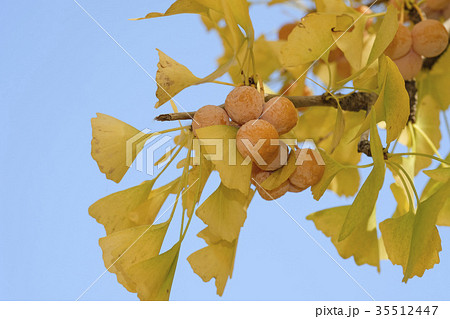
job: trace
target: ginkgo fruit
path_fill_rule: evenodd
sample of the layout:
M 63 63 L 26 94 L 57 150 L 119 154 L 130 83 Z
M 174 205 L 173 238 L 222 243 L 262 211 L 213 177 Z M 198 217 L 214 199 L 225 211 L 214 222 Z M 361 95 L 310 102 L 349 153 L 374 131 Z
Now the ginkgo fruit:
M 298 119 L 298 113 L 294 105 L 288 98 L 282 97 L 274 97 L 264 104 L 261 119 L 265 120 L 273 125 L 277 131 L 279 135 L 289 132 L 292 128 L 296 126 Z
M 226 98 L 225 103 L 225 109 L 231 119 L 235 122 L 241 125 L 251 120 L 257 119 L 261 115 L 264 101 L 264 97 L 256 88 L 249 86 L 241 86 L 237 87 L 230 92 Z
M 280 40 L 287 40 L 290 34 L 294 29 L 297 25 L 297 23 L 289 23 L 284 25 L 279 29 L 278 34 L 279 41 Z
M 373 14 L 373 12 L 369 7 L 365 5 L 362 5 L 357 7 L 354 9 L 364 15 L 368 15 Z M 366 28 L 369 28 L 373 23 L 373 18 L 369 18 L 366 23 Z
M 274 171 L 282 167 L 287 164 L 288 157 L 289 153 L 289 149 L 287 145 L 283 142 L 279 141 L 280 145 L 278 146 L 279 150 L 277 153 L 276 157 L 270 163 L 266 164 L 262 164 L 254 163 L 256 165 L 261 169 L 265 171 Z
M 394 60 L 402 57 L 406 55 L 410 51 L 412 44 L 412 37 L 411 32 L 404 24 L 399 24 L 398 29 L 394 38 L 385 51 L 385 54 Z
M 450 2 L 449 0 L 426 0 L 426 3 L 428 7 L 434 10 L 441 10 L 446 8 L 446 7 Z
M 443 24 L 436 20 L 424 20 L 415 25 L 412 30 L 411 35 L 412 33 L 413 47 L 414 51 L 419 54 L 426 57 L 433 57 L 437 56 L 443 52 L 446 48 L 448 44 L 448 33 Z
M 229 119 L 228 115 L 224 109 L 218 106 L 212 105 L 207 105 L 200 108 L 199 110 L 195 112 L 192 123 L 192 127 L 195 134 L 196 129 L 216 125 L 226 125 L 229 123 Z
M 394 61 L 403 77 L 406 80 L 410 80 L 416 76 L 420 71 L 422 67 L 423 62 L 422 57 L 413 50 L 411 49 L 409 53 L 403 57 Z
M 328 61 L 331 62 L 335 62 L 336 64 L 336 69 L 338 76 L 342 78 L 346 78 L 348 77 L 352 74 L 352 70 L 351 66 L 349 62 L 342 51 L 338 48 L 333 49 L 335 50 L 331 50 L 329 56 Z
M 305 189 L 318 183 L 321 179 L 324 173 L 325 169 L 325 165 L 319 162 L 314 152 L 310 149 L 303 150 L 299 149 L 295 152 L 297 161 L 296 164 L 296 168 L 289 178 L 290 183 L 294 185 L 295 187 Z
M 289 182 L 289 186 L 288 191 L 294 193 L 299 193 L 305 190 L 307 188 L 301 188 L 296 186 Z
M 251 120 L 240 127 L 236 135 L 237 148 L 241 155 L 245 158 L 249 156 L 253 162 L 257 162 L 261 165 L 264 165 L 273 161 L 277 155 L 280 147 L 271 141 L 278 140 L 279 136 L 273 125 L 266 121 L 261 119 L 256 120 Z

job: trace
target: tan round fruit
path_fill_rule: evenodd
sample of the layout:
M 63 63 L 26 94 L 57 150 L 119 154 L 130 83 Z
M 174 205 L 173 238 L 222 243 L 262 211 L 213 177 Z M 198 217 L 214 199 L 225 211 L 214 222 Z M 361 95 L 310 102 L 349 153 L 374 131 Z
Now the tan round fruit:
M 385 54 L 394 60 L 400 58 L 404 56 L 411 50 L 412 42 L 412 38 L 411 31 L 407 27 L 400 23 L 398 29 L 394 38 L 385 51 Z
M 289 188 L 289 181 L 285 181 L 284 183 L 277 188 L 272 190 L 266 190 L 261 187 L 257 187 L 258 192 L 262 198 L 268 201 L 277 199 L 281 197 L 287 193 Z
M 278 36 L 279 40 L 287 40 L 290 34 L 297 25 L 297 23 L 289 23 L 284 25 L 279 29 Z
M 350 64 L 346 58 L 344 56 L 342 60 L 337 61 L 337 73 L 340 77 L 344 79 L 349 77 L 352 73 L 352 69 Z
M 298 118 L 298 113 L 294 105 L 288 98 L 282 97 L 274 97 L 264 104 L 262 114 L 260 118 L 272 124 L 280 135 L 284 134 L 290 131 L 297 124 Z
M 290 183 L 299 188 L 305 189 L 318 183 L 321 179 L 324 173 L 325 169 L 325 165 L 323 163 L 319 163 L 314 153 L 311 149 L 307 149 L 306 152 L 299 149 L 296 152 L 297 161 L 296 163 L 297 167 L 293 173 L 289 178 Z
M 449 0 L 426 0 L 426 3 L 428 7 L 434 10 L 441 10 L 446 8 L 446 7 L 450 2 Z
M 421 70 L 423 61 L 421 56 L 417 54 L 414 50 L 410 50 L 408 54 L 401 58 L 394 61 L 403 77 L 406 80 L 410 80 L 416 76 L 420 71 Z
M 344 58 L 344 54 L 343 54 L 342 50 L 341 50 L 337 47 L 334 49 L 330 50 L 329 56 L 328 59 L 329 62 L 336 62 Z
M 443 52 L 447 46 L 449 37 L 448 33 L 443 24 L 436 20 L 424 20 L 415 25 L 412 30 L 413 50 L 418 54 L 427 57 L 433 57 L 437 56 Z
M 256 162 L 260 165 L 265 165 L 272 162 L 278 154 L 279 146 L 270 141 L 273 140 L 278 140 L 279 136 L 273 125 L 266 121 L 261 119 L 256 120 L 251 120 L 240 127 L 237 133 L 236 138 L 237 148 L 241 155 L 245 158 L 249 156 L 253 162 Z
M 289 187 L 288 191 L 294 193 L 299 193 L 305 190 L 307 188 L 301 188 L 297 187 L 291 183 L 289 183 Z
M 284 142 L 280 141 L 280 145 L 278 146 L 279 150 L 277 154 L 277 155 L 273 161 L 266 165 L 259 165 L 256 163 L 253 164 L 256 165 L 262 170 L 265 171 L 274 171 L 286 165 L 287 163 L 289 153 L 289 149 L 287 145 Z
M 355 9 L 355 10 L 362 14 L 367 15 L 373 14 L 373 12 L 368 6 L 362 5 L 356 8 Z M 369 28 L 373 23 L 373 18 L 368 18 L 366 24 L 366 28 Z
M 251 120 L 257 119 L 261 115 L 264 101 L 263 97 L 256 88 L 249 86 L 241 86 L 237 87 L 230 92 L 226 98 L 225 103 L 225 109 L 231 119 L 235 122 L 241 125 Z
M 229 124 L 229 120 L 228 115 L 224 109 L 220 107 L 213 105 L 207 105 L 202 107 L 197 111 L 195 112 L 192 123 L 192 127 L 195 134 L 196 129 L 216 125 L 225 125 Z

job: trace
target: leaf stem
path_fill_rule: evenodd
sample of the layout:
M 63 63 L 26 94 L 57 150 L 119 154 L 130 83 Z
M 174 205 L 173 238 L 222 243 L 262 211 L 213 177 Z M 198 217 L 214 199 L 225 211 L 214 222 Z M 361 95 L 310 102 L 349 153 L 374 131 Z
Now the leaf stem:
M 440 162 L 446 165 L 450 165 L 450 163 L 440 158 L 427 154 L 421 153 L 412 152 L 408 153 L 400 153 L 388 154 L 388 157 L 403 156 L 418 156 L 427 157 Z
M 439 156 L 438 157 L 442 159 L 442 157 L 434 144 L 425 132 L 417 125 L 413 125 L 414 129 L 418 131 L 426 141 L 435 154 Z
M 412 212 L 414 209 L 414 202 L 412 198 L 411 194 L 409 190 L 406 182 L 404 178 L 400 173 L 397 167 L 393 165 L 393 162 L 386 161 L 387 164 L 396 172 L 400 179 L 407 195 L 409 204 L 409 212 Z

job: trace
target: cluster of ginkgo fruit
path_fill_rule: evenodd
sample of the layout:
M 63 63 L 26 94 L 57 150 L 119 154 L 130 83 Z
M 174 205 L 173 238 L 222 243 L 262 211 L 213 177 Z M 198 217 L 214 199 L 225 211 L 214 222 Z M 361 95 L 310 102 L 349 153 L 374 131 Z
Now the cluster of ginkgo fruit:
M 423 61 L 423 57 L 430 58 L 438 56 L 445 51 L 448 45 L 449 39 L 448 31 L 440 21 L 431 19 L 425 19 L 420 22 L 412 26 L 408 26 L 400 22 L 396 35 L 384 53 L 391 58 L 396 64 L 400 72 L 405 80 L 411 80 L 419 73 L 422 68 Z M 450 5 L 450 0 L 441 0 L 437 1 L 426 0 L 427 8 L 443 8 Z M 397 7 L 401 5 L 393 2 Z
M 279 198 L 288 192 L 300 192 L 319 182 L 323 175 L 325 166 L 317 160 L 316 151 L 307 148 L 303 153 L 301 149 L 295 149 L 296 164 L 295 170 L 288 179 L 278 187 L 272 190 L 264 189 L 261 185 L 271 174 L 287 164 L 289 149 L 287 145 L 279 139 L 281 135 L 289 132 L 296 126 L 298 119 L 298 113 L 292 102 L 284 97 L 274 97 L 266 102 L 262 93 L 252 86 L 240 86 L 233 89 L 226 98 L 224 108 L 213 105 L 208 105 L 201 108 L 194 115 L 192 125 L 194 133 L 197 129 L 214 125 L 231 125 L 237 127 L 236 144 L 239 153 L 245 158 L 249 157 L 252 162 L 252 182 L 263 199 L 271 200 Z
M 426 2 L 421 4 L 420 8 L 426 15 L 428 19 L 433 19 L 438 20 L 443 19 L 445 20 L 450 18 L 450 1 L 448 0 L 427 0 Z

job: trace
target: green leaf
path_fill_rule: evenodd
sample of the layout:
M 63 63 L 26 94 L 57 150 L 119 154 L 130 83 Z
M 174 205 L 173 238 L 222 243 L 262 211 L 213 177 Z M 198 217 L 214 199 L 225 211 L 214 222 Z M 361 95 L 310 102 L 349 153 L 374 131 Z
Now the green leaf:
M 91 119 L 92 129 L 91 155 L 97 163 L 101 172 L 105 174 L 107 178 L 117 183 L 119 183 L 128 170 L 137 155 L 143 149 L 145 142 L 153 135 L 142 133 L 135 128 L 113 117 L 101 113 L 97 113 L 97 117 Z M 127 152 L 129 152 L 129 157 L 127 160 Z
M 347 259 L 353 255 L 356 265 L 368 264 L 377 267 L 379 272 L 380 265 L 379 260 L 379 243 L 377 235 L 375 215 L 375 210 L 369 218 L 349 236 L 345 239 L 339 242 L 338 238 L 349 210 L 350 206 L 341 206 L 323 210 L 307 216 L 307 220 L 312 220 L 315 224 L 316 228 L 324 233 L 328 237 L 330 237 L 338 252 L 342 258 Z
M 237 189 L 245 195 L 249 192 L 250 187 L 251 167 L 251 163 L 242 166 L 244 159 L 237 150 L 235 140 L 237 131 L 236 127 L 221 125 L 200 128 L 196 130 L 197 135 L 201 141 L 202 145 L 202 155 L 219 155 L 219 159 L 211 159 L 211 161 L 214 165 L 215 169 L 219 172 L 222 183 L 227 187 L 233 189 Z M 210 142 L 214 145 L 204 145 Z
M 208 225 L 209 231 L 219 238 L 231 242 L 239 237 L 240 228 L 244 225 L 247 215 L 246 211 L 249 204 L 249 196 L 246 196 L 238 190 L 228 188 L 221 183 L 214 193 L 209 196 L 196 211 L 196 215 L 206 224 Z M 252 190 L 250 198 L 254 195 Z
M 400 217 L 388 219 L 379 224 L 388 256 L 392 263 L 402 266 L 404 276 L 403 281 L 406 282 L 411 278 L 415 276 L 421 277 L 427 269 L 433 268 L 435 264 L 439 263 L 439 253 L 442 249 L 441 242 L 437 228 L 435 226 L 438 214 L 445 204 L 450 194 L 450 182 L 445 182 L 440 189 L 427 199 L 420 202 L 416 214 L 411 212 Z
M 169 300 L 171 288 L 178 260 L 181 242 L 177 242 L 170 250 L 162 254 L 136 264 L 128 268 L 129 277 L 136 283 L 136 290 L 140 300 L 165 301 Z
M 364 183 L 350 208 L 339 236 L 339 241 L 343 240 L 346 238 L 359 227 L 364 227 L 365 222 L 374 210 L 377 199 L 384 182 L 385 170 L 384 155 L 376 124 L 376 114 L 374 111 L 371 116 L 370 137 L 370 143 L 372 156 L 374 163 L 374 168 Z
M 144 182 L 140 185 L 112 194 L 101 199 L 96 202 L 89 207 L 89 214 L 105 227 L 106 233 L 108 234 L 128 228 L 136 226 L 128 217 L 130 212 L 132 212 L 147 200 L 154 184 L 155 180 L 152 180 Z
M 99 240 L 100 247 L 102 248 L 105 267 L 112 273 L 117 275 L 118 282 L 122 284 L 125 288 L 131 292 L 136 292 L 136 283 L 129 277 L 128 268 L 138 263 L 156 256 L 159 254 L 163 241 L 170 223 L 170 220 L 164 223 L 156 225 L 146 225 L 130 228 L 113 233 Z

